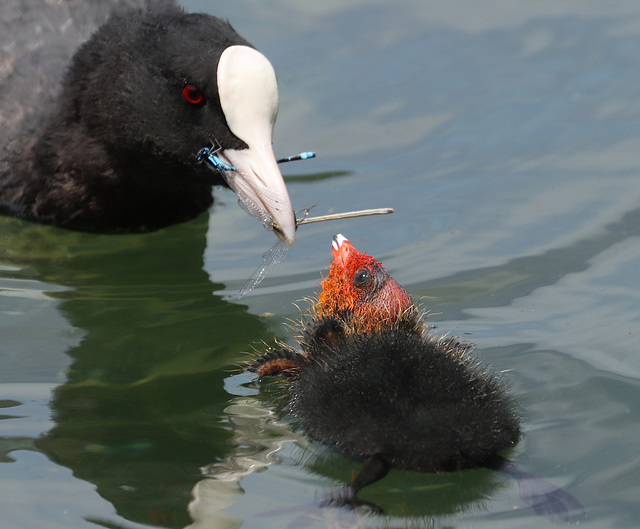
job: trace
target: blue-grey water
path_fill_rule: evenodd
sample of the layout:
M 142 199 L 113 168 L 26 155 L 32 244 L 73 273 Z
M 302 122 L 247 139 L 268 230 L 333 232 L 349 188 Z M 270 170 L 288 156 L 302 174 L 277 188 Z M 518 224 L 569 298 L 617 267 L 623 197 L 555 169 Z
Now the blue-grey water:
M 636 528 L 640 519 L 640 129 L 640 4 L 632 2 L 566 1 L 335 2 L 327 1 L 214 2 L 190 0 L 185 7 L 224 16 L 273 61 L 282 94 L 273 147 L 279 156 L 315 149 L 318 159 L 283 166 L 294 208 L 316 205 L 314 215 L 390 205 L 393 215 L 300 226 L 295 247 L 256 289 L 240 301 L 234 297 L 276 239 L 238 207 L 232 192 L 218 190 L 210 215 L 151 234 L 122 236 L 80 234 L 1 218 L 0 222 L 0 528 L 161 528 L 406 527 L 543 528 L 553 526 L 520 501 L 517 484 L 485 469 L 439 476 L 394 471 L 361 494 L 385 508 L 386 517 L 318 507 L 321 498 L 348 482 L 358 464 L 308 440 L 282 412 L 275 388 L 258 386 L 237 368 L 250 352 L 287 337 L 286 320 L 300 316 L 293 302 L 313 294 L 329 261 L 331 236 L 340 231 L 360 249 L 376 256 L 425 308 L 436 333 L 451 333 L 477 343 L 479 357 L 504 375 L 518 403 L 526 434 L 510 456 L 520 468 L 560 485 L 584 504 L 586 516 L 573 515 L 568 523 L 597 528 Z

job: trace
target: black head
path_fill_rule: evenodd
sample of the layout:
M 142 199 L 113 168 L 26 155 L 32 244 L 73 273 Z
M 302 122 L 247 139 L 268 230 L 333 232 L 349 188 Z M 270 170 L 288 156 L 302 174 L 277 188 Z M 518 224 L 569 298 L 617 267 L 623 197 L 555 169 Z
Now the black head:
M 91 133 L 113 148 L 135 151 L 142 156 L 176 157 L 187 160 L 187 155 L 196 153 L 210 135 L 217 134 L 224 143 L 237 148 L 246 148 L 242 141 L 233 136 L 225 122 L 217 95 L 216 70 L 222 51 L 232 44 L 248 45 L 227 23 L 215 18 L 202 15 L 188 15 L 177 10 L 158 14 L 113 17 L 77 52 L 66 78 L 64 98 L 74 119 L 82 122 Z M 200 104 L 191 104 L 183 98 L 183 89 L 189 83 L 202 90 L 204 97 Z
M 225 21 L 205 14 L 186 14 L 179 7 L 157 13 L 132 13 L 112 18 L 78 51 L 67 74 L 63 91 L 64 121 L 81 123 L 88 137 L 102 145 L 117 161 L 122 171 L 130 173 L 131 178 L 145 178 L 166 186 L 210 183 L 230 186 L 256 215 L 266 223 L 271 222 L 279 236 L 292 244 L 295 234 L 295 221 L 289 198 L 271 149 L 271 136 L 278 105 L 277 83 L 271 64 Z M 218 156 L 238 171 L 224 174 L 196 161 L 195 155 L 204 147 L 210 146 L 215 141 L 221 148 Z

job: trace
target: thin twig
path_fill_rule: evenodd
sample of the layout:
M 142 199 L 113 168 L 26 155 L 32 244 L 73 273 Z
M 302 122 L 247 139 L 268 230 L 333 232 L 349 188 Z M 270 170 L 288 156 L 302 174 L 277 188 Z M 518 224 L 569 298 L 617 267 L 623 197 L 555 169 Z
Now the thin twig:
M 394 213 L 394 208 L 376 208 L 374 209 L 370 209 L 334 214 L 320 216 L 307 218 L 305 217 L 297 220 L 297 225 L 307 224 L 311 223 L 349 218 L 354 218 L 358 217 Z

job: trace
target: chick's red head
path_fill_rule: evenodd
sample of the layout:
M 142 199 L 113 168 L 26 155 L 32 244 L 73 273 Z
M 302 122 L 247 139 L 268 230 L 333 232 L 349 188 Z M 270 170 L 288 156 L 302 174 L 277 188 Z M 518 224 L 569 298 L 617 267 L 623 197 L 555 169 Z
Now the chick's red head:
M 332 261 L 328 275 L 321 284 L 321 290 L 315 312 L 319 316 L 332 316 L 339 317 L 352 326 L 359 332 L 370 332 L 395 322 L 404 314 L 415 307 L 407 291 L 399 285 L 373 257 L 357 251 L 345 237 L 339 234 L 333 237 L 332 246 Z

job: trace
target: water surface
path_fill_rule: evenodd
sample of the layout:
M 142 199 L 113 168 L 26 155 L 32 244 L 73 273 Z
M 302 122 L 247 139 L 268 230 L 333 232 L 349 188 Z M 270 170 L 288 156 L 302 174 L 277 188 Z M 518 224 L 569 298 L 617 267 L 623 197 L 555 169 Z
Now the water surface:
M 79 234 L 4 218 L 0 223 L 0 463 L 2 528 L 144 527 L 244 528 L 289 527 L 550 527 L 519 499 L 517 486 L 507 478 L 484 470 L 437 476 L 395 471 L 362 494 L 385 508 L 385 518 L 317 507 L 320 498 L 346 483 L 359 465 L 308 440 L 283 413 L 277 387 L 257 385 L 237 368 L 252 350 L 288 336 L 283 323 L 300 315 L 292 302 L 313 294 L 329 261 L 331 235 L 340 231 L 358 247 L 376 256 L 428 311 L 436 333 L 454 333 L 477 343 L 479 357 L 504 374 L 520 407 L 526 435 L 511 455 L 520 467 L 565 488 L 584 503 L 587 515 L 569 520 L 587 527 L 634 527 L 640 517 L 640 356 L 637 345 L 640 316 L 640 59 L 640 8 L 633 3 L 567 2 L 313 2 L 219 3 L 191 0 L 186 7 L 224 16 L 271 59 L 279 77 L 282 103 L 274 143 L 277 156 L 315 149 L 319 158 L 283 167 L 295 208 L 317 204 L 317 214 L 373 207 L 395 206 L 394 215 L 303 226 L 289 255 L 246 299 L 234 297 L 275 239 L 237 206 L 234 194 L 216 189 L 213 210 L 194 221 L 146 235 L 110 236 Z

